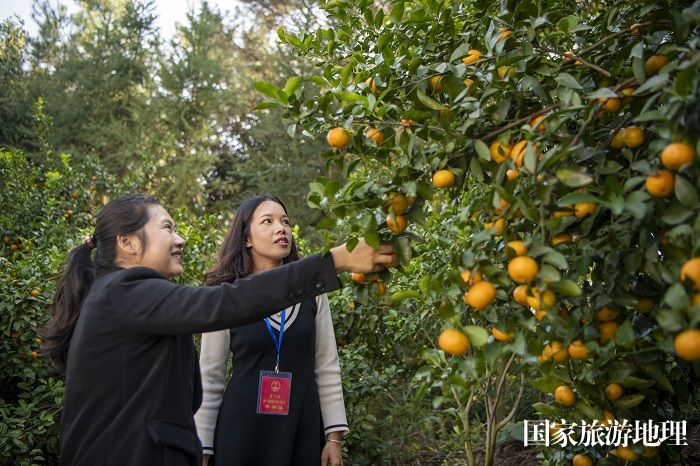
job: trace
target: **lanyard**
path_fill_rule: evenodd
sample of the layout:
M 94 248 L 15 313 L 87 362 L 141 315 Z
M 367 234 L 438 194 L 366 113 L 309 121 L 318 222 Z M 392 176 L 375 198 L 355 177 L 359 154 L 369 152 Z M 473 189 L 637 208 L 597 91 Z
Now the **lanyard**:
M 275 370 L 276 373 L 279 373 L 279 369 L 280 351 L 282 343 L 283 336 L 286 316 L 286 310 L 282 310 L 281 315 L 281 321 L 280 325 L 279 338 L 276 337 L 274 331 L 273 331 L 269 321 L 269 318 L 265 318 L 264 321 L 268 331 L 270 334 L 277 350 Z

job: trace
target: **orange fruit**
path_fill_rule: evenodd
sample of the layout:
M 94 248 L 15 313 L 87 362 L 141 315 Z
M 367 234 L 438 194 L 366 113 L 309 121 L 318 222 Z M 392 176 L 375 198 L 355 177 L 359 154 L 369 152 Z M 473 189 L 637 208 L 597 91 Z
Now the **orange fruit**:
M 495 300 L 496 294 L 496 290 L 493 284 L 487 281 L 482 281 L 474 284 L 465 294 L 465 301 L 468 305 L 477 309 L 484 309 L 490 305 Z
M 469 347 L 469 340 L 464 333 L 456 329 L 445 329 L 440 335 L 438 339 L 438 346 L 447 353 L 457 356 L 464 354 Z
M 501 28 L 499 31 L 500 33 L 497 39 L 497 42 L 500 41 L 507 39 L 510 36 L 511 32 L 509 29 L 505 28 Z
M 596 312 L 595 316 L 598 321 L 604 322 L 613 320 L 620 314 L 616 311 L 612 310 L 607 307 L 603 307 Z
M 394 221 L 391 217 L 391 215 L 389 215 L 386 220 L 387 226 L 389 230 L 395 233 L 400 233 L 406 230 L 407 226 L 407 220 L 405 216 L 401 215 L 396 215 L 396 220 Z
M 646 446 L 646 445 L 642 447 L 642 451 L 641 456 L 645 457 L 646 458 L 651 458 L 657 455 L 658 453 L 656 447 Z
M 523 284 L 531 282 L 536 276 L 539 270 L 538 264 L 533 258 L 526 256 L 519 256 L 511 260 L 507 265 L 508 274 L 515 282 Z
M 503 145 L 497 141 L 494 141 L 489 147 L 489 152 L 492 160 L 498 164 L 500 164 L 504 161 L 509 157 L 511 151 L 509 147 Z
M 598 328 L 600 335 L 600 342 L 604 343 L 608 341 L 615 336 L 619 328 L 619 326 L 616 322 L 612 321 L 603 322 L 599 323 Z
M 573 341 L 569 344 L 568 348 L 568 352 L 570 357 L 575 360 L 581 360 L 588 359 L 590 356 L 589 350 L 585 346 L 581 339 Z
M 519 304 L 527 304 L 527 285 L 519 285 L 514 289 L 512 294 L 513 294 L 514 301 Z
M 514 240 L 507 243 L 505 251 L 507 256 L 512 257 L 517 256 L 521 256 L 525 255 L 528 251 L 528 249 L 525 245 L 523 241 L 518 240 Z
M 370 77 L 365 80 L 365 83 L 369 89 L 370 89 L 373 94 L 378 95 L 379 93 L 378 88 L 373 78 L 371 77 Z
M 614 455 L 623 460 L 632 462 L 637 460 L 638 456 L 630 447 L 619 446 L 609 451 Z
M 674 174 L 666 170 L 662 170 L 653 175 L 649 175 L 646 180 L 645 185 L 646 189 L 649 193 L 651 195 L 655 197 L 665 197 L 669 195 L 673 192 L 675 184 L 675 179 Z
M 36 297 L 40 296 L 41 292 L 38 288 L 35 288 L 31 290 L 31 296 L 36 298 Z
M 385 284 L 383 282 L 379 281 L 377 281 L 377 291 L 380 296 L 383 296 L 386 292 L 387 289 Z
M 444 90 L 444 84 L 442 83 L 443 77 L 442 75 L 436 75 L 431 77 L 429 83 L 432 88 L 437 91 L 440 92 Z
M 654 308 L 655 307 L 655 303 L 651 298 L 647 297 L 642 297 L 637 299 L 637 310 L 642 313 L 647 313 L 651 312 Z
M 580 219 L 590 214 L 591 215 L 594 213 L 598 206 L 594 203 L 585 202 L 581 202 L 574 205 L 574 215 Z
M 551 352 L 551 359 L 557 363 L 561 363 L 565 361 L 569 358 L 566 347 L 563 346 L 561 342 L 553 341 L 550 346 Z
M 573 392 L 569 387 L 565 385 L 561 385 L 556 388 L 554 392 L 555 400 L 558 403 L 563 406 L 571 406 L 575 404 L 576 398 Z
M 603 416 L 599 423 L 601 423 L 605 425 L 610 425 L 614 424 L 615 418 L 615 417 L 611 412 L 607 410 L 603 410 Z
M 617 383 L 611 383 L 606 386 L 604 393 L 607 399 L 611 401 L 614 401 L 620 398 L 623 392 L 622 386 Z
M 370 139 L 375 142 L 375 144 L 379 145 L 383 142 L 384 138 L 384 136 L 381 130 L 374 128 L 369 127 L 366 132 L 366 136 Z
M 350 136 L 347 130 L 341 127 L 337 127 L 330 130 L 327 134 L 327 141 L 330 146 L 335 148 L 342 149 L 348 146 L 350 142 Z
M 38 356 L 38 352 L 36 351 L 32 351 L 31 354 L 32 359 L 36 359 Z
M 588 456 L 584 454 L 576 454 L 573 458 L 572 462 L 572 466 L 593 466 L 593 460 Z
M 513 169 L 506 171 L 506 178 L 508 178 L 508 181 L 512 181 L 518 178 L 519 175 L 520 177 L 520 172 L 517 170 L 511 170 Z
M 700 289 L 700 257 L 695 257 L 686 261 L 682 266 L 680 270 L 680 278 L 682 282 L 684 282 L 689 279 L 695 284 L 696 288 Z
M 455 181 L 455 176 L 450 170 L 442 169 L 435 172 L 432 178 L 433 185 L 437 188 L 445 188 L 449 187 L 453 185 Z
M 462 62 L 466 65 L 472 64 L 480 59 L 482 55 L 481 51 L 474 49 L 470 49 L 468 52 L 467 56 L 462 59 Z
M 470 270 L 466 270 L 461 273 L 462 280 L 468 285 L 471 286 L 482 281 L 483 281 L 482 275 L 480 271 L 476 271 L 472 273 Z
M 545 310 L 541 309 L 535 311 L 535 317 L 538 322 L 542 321 L 546 316 L 547 318 L 548 312 Z
M 640 35 L 640 26 L 637 22 L 630 27 L 630 34 L 633 35 Z
M 696 293 L 693 297 L 692 301 L 692 305 L 700 305 L 700 293 Z
M 493 222 L 485 222 L 483 225 L 485 230 L 489 230 L 493 229 L 494 236 L 502 236 L 506 225 L 504 218 L 500 218 Z
M 514 338 L 509 334 L 505 332 L 500 331 L 497 327 L 491 327 L 491 332 L 494 337 L 497 341 L 501 341 L 505 342 L 510 341 Z
M 622 100 L 619 98 L 609 98 L 603 101 L 602 110 L 609 113 L 617 112 L 621 108 L 622 104 Z
M 659 54 L 660 55 L 654 55 L 648 58 L 645 63 L 644 67 L 647 74 L 655 74 L 659 72 L 665 65 L 669 63 L 669 59 L 667 56 Z
M 538 357 L 538 361 L 540 362 L 544 362 L 551 359 L 551 346 L 548 344 L 544 346 L 542 354 Z
M 552 214 L 554 218 L 559 218 L 568 216 L 572 216 L 574 215 L 574 211 L 570 209 L 568 210 L 554 211 Z
M 527 141 L 523 140 L 515 144 L 510 153 L 510 158 L 514 160 L 515 164 L 518 168 L 522 167 L 527 146 Z
M 570 234 L 566 233 L 562 233 L 555 235 L 551 240 L 551 245 L 554 246 L 564 243 L 567 243 L 572 241 L 572 237 Z
M 411 119 L 401 118 L 399 121 L 400 125 L 404 126 L 405 127 L 409 127 L 417 123 L 416 122 L 416 121 Z
M 367 274 L 361 273 L 351 273 L 351 280 L 359 284 L 365 284 L 377 281 L 379 277 L 379 273 L 371 273 Z
M 671 143 L 665 147 L 661 153 L 661 159 L 662 163 L 666 168 L 673 169 L 677 169 L 694 161 L 695 157 L 695 151 L 690 145 L 683 143 Z
M 611 139 L 609 144 L 611 148 L 616 149 L 620 149 L 624 147 L 624 130 L 617 130 Z
M 387 197 L 388 204 L 393 211 L 397 215 L 401 215 L 405 213 L 409 207 L 409 203 L 407 197 L 400 193 L 392 192 Z
M 545 115 L 539 115 L 529 120 L 529 125 L 533 128 L 538 131 L 543 132 L 545 131 L 545 127 L 544 125 L 540 123 L 545 117 Z
M 501 66 L 497 69 L 497 73 L 499 77 L 499 78 L 504 79 L 515 76 L 516 72 L 516 70 L 511 66 L 503 65 L 505 66 Z
M 469 78 L 465 78 L 463 81 L 463 82 L 468 89 L 474 82 L 473 80 Z
M 539 311 L 553 306 L 555 302 L 556 297 L 553 291 L 549 290 L 542 292 L 537 288 L 533 288 L 531 291 L 533 296 L 527 296 L 527 304 L 531 307 L 537 311 Z
M 645 139 L 644 133 L 642 129 L 638 127 L 632 126 L 624 129 L 623 132 L 623 141 L 626 146 L 630 148 L 636 148 L 642 145 Z
M 683 359 L 690 361 L 696 361 L 700 360 L 700 329 L 688 329 L 679 333 L 674 340 L 674 348 L 678 356 Z

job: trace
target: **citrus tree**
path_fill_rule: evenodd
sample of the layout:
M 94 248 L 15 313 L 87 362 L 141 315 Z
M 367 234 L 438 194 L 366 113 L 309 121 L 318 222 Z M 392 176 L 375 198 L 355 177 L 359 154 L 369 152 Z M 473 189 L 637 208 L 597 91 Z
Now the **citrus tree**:
M 432 391 L 437 406 L 448 403 L 466 432 L 478 425 L 483 433 L 477 452 L 471 435 L 463 437 L 467 463 L 492 465 L 498 433 L 513 421 L 522 398 L 530 387 L 542 393 L 534 408 L 542 418 L 573 421 L 698 420 L 697 389 L 700 352 L 700 222 L 698 150 L 700 77 L 700 9 L 664 1 L 628 2 L 519 1 L 485 2 L 392 1 L 387 5 L 337 0 L 324 3 L 330 27 L 293 36 L 280 29 L 278 36 L 319 69 L 316 75 L 290 77 L 283 89 L 262 81 L 255 86 L 269 98 L 259 108 L 284 108 L 292 122 L 287 130 L 307 138 L 326 138 L 330 148 L 320 155 L 347 178 L 345 184 L 321 177 L 311 184 L 307 202 L 327 213 L 319 227 L 365 237 L 371 243 L 394 242 L 403 266 L 380 277 L 357 277 L 356 301 L 360 306 L 382 301 L 395 311 L 415 312 L 434 321 L 433 343 L 421 352 L 425 365 L 415 373 Z M 547 464 L 615 464 L 625 460 L 664 464 L 679 460 L 680 447 L 607 446 L 589 447 L 578 445 L 543 449 Z M 377 280 L 390 289 L 384 297 L 379 296 Z M 483 406 L 484 416 L 473 416 L 477 405 Z

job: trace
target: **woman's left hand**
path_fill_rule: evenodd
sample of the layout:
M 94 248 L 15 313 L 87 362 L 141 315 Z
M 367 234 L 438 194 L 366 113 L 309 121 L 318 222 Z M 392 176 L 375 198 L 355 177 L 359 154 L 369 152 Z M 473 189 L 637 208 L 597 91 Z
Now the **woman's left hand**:
M 341 447 L 338 443 L 327 441 L 323 449 L 321 459 L 321 466 L 327 466 L 329 465 L 334 466 L 342 466 L 343 463 L 342 458 L 342 452 Z

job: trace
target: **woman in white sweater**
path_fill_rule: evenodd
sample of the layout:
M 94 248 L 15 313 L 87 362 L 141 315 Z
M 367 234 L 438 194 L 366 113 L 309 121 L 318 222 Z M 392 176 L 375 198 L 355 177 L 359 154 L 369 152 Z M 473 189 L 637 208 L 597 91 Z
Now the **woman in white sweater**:
M 203 403 L 195 418 L 206 462 L 219 466 L 257 465 L 264 466 L 300 465 L 342 466 L 341 446 L 343 433 L 348 432 L 336 345 L 327 295 L 323 294 L 316 298 L 304 300 L 264 320 L 238 328 L 203 334 L 200 360 L 203 388 Z M 206 275 L 205 282 L 210 285 L 233 281 L 299 259 L 285 207 L 279 199 L 269 196 L 255 196 L 242 203 L 220 250 L 218 261 Z M 225 379 L 229 354 L 233 359 L 233 374 L 227 385 Z

